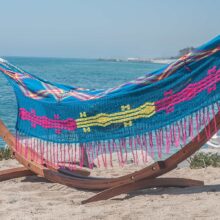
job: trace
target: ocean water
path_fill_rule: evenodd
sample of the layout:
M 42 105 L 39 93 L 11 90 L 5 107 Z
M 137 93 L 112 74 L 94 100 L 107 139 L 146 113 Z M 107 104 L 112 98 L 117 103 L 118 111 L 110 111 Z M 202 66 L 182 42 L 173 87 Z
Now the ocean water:
M 122 62 L 101 61 L 93 59 L 73 59 L 51 58 L 34 58 L 12 57 L 6 57 L 5 59 L 27 71 L 47 80 L 54 82 L 77 86 L 87 88 L 108 88 L 116 86 L 127 81 L 129 81 L 145 74 L 153 71 L 162 67 L 164 64 L 133 62 Z M 17 110 L 15 97 L 11 87 L 4 77 L 4 76 L 0 74 L 0 118 L 13 133 L 16 120 L 16 112 Z M 5 143 L 0 139 L 0 147 L 4 147 Z

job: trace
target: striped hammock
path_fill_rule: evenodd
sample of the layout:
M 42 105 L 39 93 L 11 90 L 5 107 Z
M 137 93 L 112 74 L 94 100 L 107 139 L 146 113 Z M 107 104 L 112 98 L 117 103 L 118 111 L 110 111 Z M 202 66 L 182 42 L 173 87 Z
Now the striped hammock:
M 42 79 L 19 68 L 0 58 L 0 72 L 8 79 L 16 94 L 18 110 L 16 128 L 16 150 L 25 156 L 38 163 L 46 163 L 56 166 L 67 166 L 72 170 L 77 164 L 83 166 L 86 160 L 87 165 L 92 168 L 95 160 L 97 166 L 112 166 L 113 154 L 117 156 L 120 165 L 123 166 L 128 161 L 128 154 L 132 155 L 132 159 L 137 165 L 141 160 L 147 163 L 149 156 L 158 159 L 165 157 L 190 141 L 209 123 L 219 109 L 220 93 L 220 36 L 219 36 L 169 65 L 159 70 L 116 87 L 105 90 L 97 89 L 93 90 L 52 83 Z M 207 127 L 206 134 L 210 139 L 210 132 Z M 31 150 L 31 155 L 26 153 Z

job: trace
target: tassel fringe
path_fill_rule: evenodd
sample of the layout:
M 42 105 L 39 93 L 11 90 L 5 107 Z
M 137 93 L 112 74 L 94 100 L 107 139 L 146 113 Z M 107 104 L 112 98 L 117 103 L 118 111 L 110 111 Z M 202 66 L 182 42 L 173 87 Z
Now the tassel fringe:
M 212 118 L 214 120 L 215 132 L 217 132 L 217 126 L 215 116 L 220 109 L 219 103 L 216 103 L 202 109 L 192 115 L 186 117 L 170 125 L 168 125 L 160 129 L 143 134 L 131 137 L 124 137 L 119 139 L 105 140 L 102 141 L 76 144 L 77 143 L 69 144 L 64 144 L 48 142 L 40 139 L 27 137 L 26 135 L 18 131 L 16 133 L 16 151 L 23 155 L 27 159 L 29 159 L 37 163 L 57 167 L 65 167 L 73 171 L 77 167 L 88 167 L 92 170 L 94 166 L 101 167 L 111 167 L 114 165 L 116 160 L 121 167 L 132 162 L 137 165 L 141 163 L 146 163 L 151 159 L 157 160 L 164 158 L 164 159 L 177 151 L 183 146 L 193 139 L 196 135 L 200 141 L 199 133 L 204 127 L 207 139 L 211 139 L 211 132 L 209 124 Z

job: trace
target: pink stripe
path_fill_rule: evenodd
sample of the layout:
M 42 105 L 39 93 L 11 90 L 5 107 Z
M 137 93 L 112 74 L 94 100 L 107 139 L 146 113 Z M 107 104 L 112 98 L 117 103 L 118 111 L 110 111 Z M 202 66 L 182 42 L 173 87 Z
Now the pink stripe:
M 110 166 L 113 167 L 112 160 L 112 151 L 111 142 L 109 139 L 108 144 L 108 148 L 110 155 Z
M 154 158 L 154 154 L 153 141 L 152 132 L 149 132 L 149 141 L 151 152 L 151 157 Z
M 98 142 L 96 142 L 95 145 L 96 152 L 96 156 L 98 164 L 99 169 L 101 165 L 100 163 L 99 156 L 100 146 Z
M 217 124 L 215 115 L 214 104 L 212 106 L 212 114 L 214 121 L 215 134 L 216 132 L 217 134 L 218 129 L 217 128 Z
M 170 151 L 170 136 L 168 130 L 167 132 L 167 127 L 165 128 L 166 138 L 166 153 L 169 153 Z
M 76 122 L 74 119 L 70 118 L 63 120 L 59 120 L 59 116 L 57 115 L 53 116 L 55 117 L 55 119 L 51 119 L 45 116 L 37 116 L 35 111 L 33 110 L 30 112 L 23 108 L 20 108 L 19 111 L 19 116 L 22 120 L 26 120 L 31 122 L 33 128 L 34 128 L 38 125 L 44 128 L 48 129 L 56 129 L 56 133 L 58 134 L 62 131 L 60 130 L 67 130 L 72 131 L 76 129 L 77 127 Z
M 135 156 L 133 148 L 133 138 L 131 137 L 129 137 L 129 145 L 132 153 L 134 164 L 135 162 Z
M 137 151 L 137 141 L 136 137 L 134 137 L 134 141 L 135 155 L 135 161 L 134 161 L 137 166 L 139 162 Z
M 122 163 L 119 150 L 118 147 L 118 145 L 114 139 L 113 142 L 113 148 L 114 150 L 117 154 L 119 165 L 122 166 Z
M 141 139 L 139 135 L 137 137 L 137 142 L 140 147 L 141 151 L 142 158 L 142 162 L 145 162 L 145 158 L 144 155 L 145 157 L 143 150 L 143 144 Z
M 162 99 L 156 102 L 155 101 L 156 111 L 158 112 L 164 110 L 168 112 L 169 112 L 169 109 L 173 109 L 175 105 L 190 100 L 196 96 L 196 95 L 205 90 L 207 90 L 209 92 L 213 91 L 215 88 L 216 82 L 217 84 L 220 80 L 220 69 L 218 70 L 216 70 L 216 66 L 215 66 L 208 70 L 208 75 L 198 82 L 189 84 L 188 86 L 179 92 L 174 94 L 169 94 L 169 96 Z
M 145 162 L 144 160 L 145 163 L 148 162 L 148 152 L 147 139 L 146 135 L 142 135 L 142 141 L 143 145 L 145 148 Z

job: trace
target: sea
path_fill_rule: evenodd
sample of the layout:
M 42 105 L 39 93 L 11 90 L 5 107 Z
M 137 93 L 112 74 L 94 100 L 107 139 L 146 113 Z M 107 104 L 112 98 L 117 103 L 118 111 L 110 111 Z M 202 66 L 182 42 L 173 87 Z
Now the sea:
M 42 58 L 20 57 L 2 57 L 11 63 L 27 71 L 52 82 L 60 83 L 79 87 L 105 89 L 110 88 L 144 75 L 162 67 L 166 64 L 132 61 L 120 61 L 93 59 L 83 59 L 61 58 Z M 4 76 L 0 74 L 0 119 L 4 122 L 11 132 L 15 132 L 15 128 L 17 109 L 15 96 L 11 87 L 4 77 Z M 5 147 L 5 143 L 0 139 L 0 148 Z

